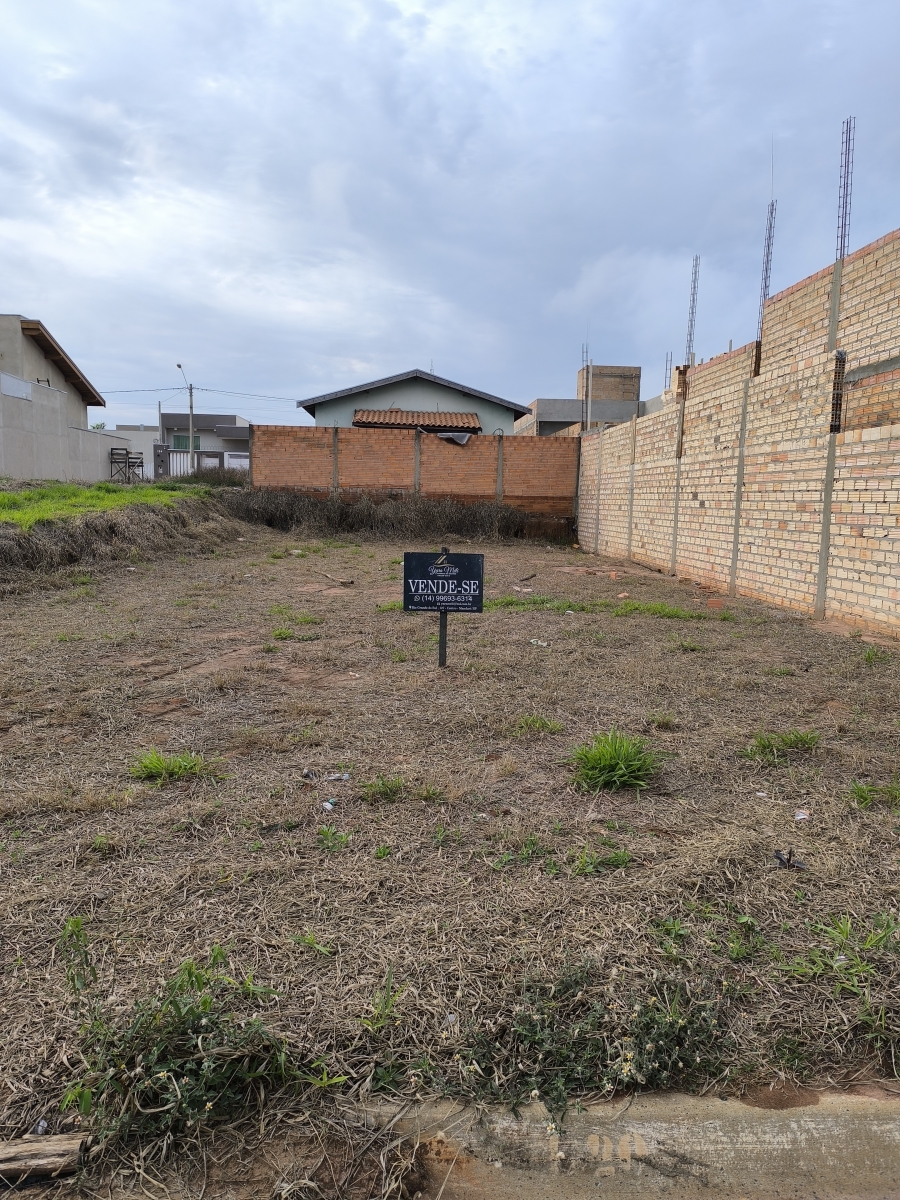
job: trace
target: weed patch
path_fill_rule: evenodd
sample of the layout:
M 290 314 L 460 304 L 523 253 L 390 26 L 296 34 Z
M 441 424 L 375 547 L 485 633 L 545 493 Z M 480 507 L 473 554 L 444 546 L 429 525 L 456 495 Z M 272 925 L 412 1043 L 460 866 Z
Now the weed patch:
M 320 941 L 312 930 L 307 929 L 303 935 L 292 935 L 291 940 L 297 945 L 306 947 L 326 956 L 330 955 L 333 951 L 333 947 Z
M 352 833 L 339 832 L 334 825 L 318 827 L 317 838 L 320 848 L 330 852 L 346 849 L 352 837 Z
M 659 1090 L 688 1084 L 691 1080 L 715 1069 L 723 1036 L 719 1028 L 717 1003 L 690 998 L 680 987 L 654 989 L 644 995 L 621 1000 L 610 999 L 604 988 L 605 976 L 591 963 L 563 974 L 551 984 L 527 982 L 508 1009 L 469 1036 L 460 1050 L 458 1069 L 443 1080 L 447 1090 L 476 1101 L 509 1103 L 515 1110 L 529 1099 L 542 1099 L 558 1127 L 567 1112 L 569 1095 L 588 1092 L 606 1095 L 635 1087 Z
M 396 988 L 393 987 L 393 968 L 389 967 L 387 971 L 384 986 L 376 991 L 371 1003 L 371 1015 L 361 1018 L 360 1023 L 371 1033 L 379 1034 L 391 1021 L 399 998 L 405 989 L 406 984 Z
M 631 855 L 627 850 L 615 849 L 606 855 L 591 850 L 585 846 L 573 859 L 571 870 L 573 876 L 586 876 L 600 873 L 607 869 L 617 869 L 627 866 L 631 861 Z
M 259 1018 L 238 1016 L 234 1010 L 272 994 L 248 977 L 241 983 L 224 973 L 225 953 L 215 946 L 205 967 L 187 959 L 155 995 L 137 1001 L 130 1021 L 119 1025 L 96 1006 L 81 1033 L 81 1054 L 85 1067 L 68 1084 L 61 1106 L 90 1119 L 92 1130 L 104 1149 L 115 1143 L 140 1142 L 146 1157 L 153 1143 L 163 1147 L 174 1138 L 194 1133 L 199 1127 L 232 1121 L 259 1110 L 267 1093 L 301 1083 L 298 1068 L 284 1042 L 268 1030 Z M 75 979 L 76 987 L 84 977 L 83 970 Z
M 286 625 L 319 625 L 324 623 L 324 618 L 312 615 L 301 611 L 296 611 L 288 604 L 277 604 L 270 607 L 269 611 L 270 615 L 282 618 Z
M 707 613 L 686 609 L 661 602 L 645 602 L 630 600 L 621 601 L 617 604 L 608 600 L 585 601 L 559 600 L 541 594 L 535 595 L 508 595 L 485 601 L 484 611 L 543 611 L 564 614 L 610 612 L 613 616 L 624 617 L 635 615 L 644 615 L 667 619 L 706 620 Z
M 661 602 L 641 602 L 628 599 L 622 602 L 613 609 L 613 615 L 621 617 L 636 615 L 646 615 L 664 619 L 703 620 L 707 619 L 707 614 L 701 611 L 691 610 Z

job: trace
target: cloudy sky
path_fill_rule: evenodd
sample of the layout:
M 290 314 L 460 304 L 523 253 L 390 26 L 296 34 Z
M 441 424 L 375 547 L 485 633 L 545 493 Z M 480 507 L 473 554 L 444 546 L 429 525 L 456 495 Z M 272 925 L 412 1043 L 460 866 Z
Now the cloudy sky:
M 4 45 L 0 89 L 0 310 L 39 317 L 109 399 L 108 422 L 155 419 L 157 394 L 121 390 L 176 386 L 179 360 L 195 385 L 234 392 L 301 398 L 419 366 L 514 400 L 572 395 L 585 339 L 594 361 L 642 365 L 645 397 L 660 390 L 666 351 L 683 354 L 692 254 L 702 255 L 695 352 L 704 358 L 754 337 L 773 139 L 777 209 L 773 291 L 834 259 L 841 121 L 851 112 L 858 118 L 851 249 L 900 225 L 900 6 L 893 0 L 307 0 L 0 0 Z M 277 422 L 301 419 L 292 403 L 198 393 L 198 408 Z

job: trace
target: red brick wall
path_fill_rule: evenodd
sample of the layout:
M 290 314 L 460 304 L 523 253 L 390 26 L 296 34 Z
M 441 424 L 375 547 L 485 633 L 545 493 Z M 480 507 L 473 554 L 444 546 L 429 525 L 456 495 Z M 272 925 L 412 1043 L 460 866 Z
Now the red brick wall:
M 464 446 L 422 433 L 420 443 L 419 492 L 433 498 L 449 497 L 464 502 L 498 500 L 498 454 L 502 453 L 502 502 L 536 515 L 573 517 L 578 473 L 579 440 L 510 436 L 476 435 Z M 292 489 L 315 495 L 331 495 L 334 484 L 335 431 L 328 427 L 255 425 L 251 443 L 251 469 L 253 486 Z M 378 496 L 414 493 L 416 432 L 408 430 L 338 428 L 336 432 L 339 495 L 350 496 L 364 493 Z
M 833 268 L 829 267 L 768 300 L 764 316 L 761 373 L 753 378 L 754 345 L 715 358 L 690 371 L 680 464 L 676 456 L 678 403 L 671 392 L 662 411 L 636 420 L 632 469 L 632 429 L 628 424 L 582 437 L 579 538 L 585 549 L 630 557 L 655 568 L 682 575 L 811 614 L 823 598 L 826 615 L 842 616 L 872 628 L 900 629 L 900 372 L 865 375 L 845 388 L 842 431 L 835 439 L 833 491 L 827 515 L 825 501 L 834 361 L 828 342 Z M 836 346 L 847 353 L 847 370 L 858 370 L 896 356 L 900 347 L 900 231 L 896 231 L 844 260 Z M 737 497 L 741 419 L 745 390 L 747 397 L 742 489 Z M 824 597 L 818 596 L 825 516 L 832 522 L 827 547 Z

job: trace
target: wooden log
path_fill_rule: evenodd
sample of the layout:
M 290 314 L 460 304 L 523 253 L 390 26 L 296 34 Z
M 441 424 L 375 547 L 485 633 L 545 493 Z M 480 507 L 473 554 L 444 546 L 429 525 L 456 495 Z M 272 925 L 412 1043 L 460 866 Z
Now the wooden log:
M 8 1184 L 18 1182 L 31 1177 L 54 1176 L 73 1173 L 78 1169 L 81 1146 L 87 1136 L 84 1132 L 70 1134 L 37 1136 L 32 1134 L 12 1141 L 0 1143 L 0 1178 Z

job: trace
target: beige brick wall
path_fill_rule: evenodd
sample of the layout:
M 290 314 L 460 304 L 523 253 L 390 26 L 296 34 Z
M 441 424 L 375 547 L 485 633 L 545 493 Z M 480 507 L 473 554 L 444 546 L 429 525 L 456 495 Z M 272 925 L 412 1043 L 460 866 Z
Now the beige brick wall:
M 833 267 L 829 267 L 769 299 L 765 308 L 760 375 L 753 377 L 753 343 L 693 368 L 688 377 L 677 500 L 676 573 L 729 590 L 736 529 L 735 591 L 808 613 L 816 611 L 835 354 L 828 347 Z M 842 431 L 836 438 L 825 612 L 873 628 L 900 629 L 900 370 L 860 378 L 845 388 Z M 583 436 L 579 501 L 579 538 L 585 549 L 631 558 L 666 572 L 672 566 L 676 526 L 678 404 L 671 393 L 663 410 L 626 425 Z M 900 231 L 895 231 L 844 260 L 836 348 L 845 350 L 849 371 L 900 355 Z M 741 415 L 745 392 L 747 397 L 742 486 L 736 523 Z

